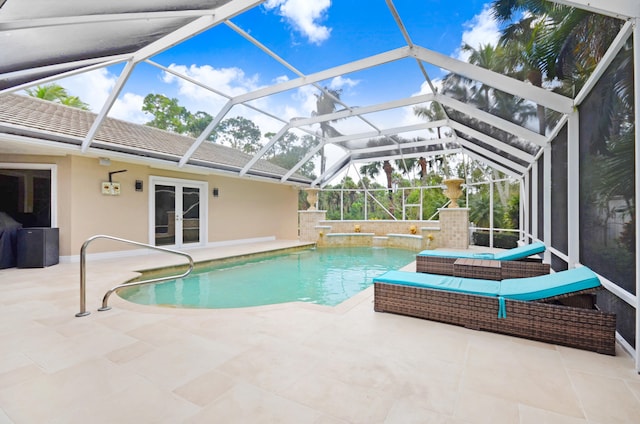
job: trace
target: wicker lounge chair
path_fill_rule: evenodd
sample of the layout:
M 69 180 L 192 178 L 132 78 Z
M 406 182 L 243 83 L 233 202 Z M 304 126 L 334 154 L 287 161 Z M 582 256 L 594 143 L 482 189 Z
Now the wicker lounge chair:
M 416 257 L 416 270 L 423 273 L 461 276 L 463 277 L 500 280 L 504 279 L 530 277 L 549 274 L 550 269 L 548 264 L 543 264 L 541 258 L 531 256 L 544 252 L 546 246 L 540 242 L 536 242 L 498 253 L 484 253 L 460 252 L 441 250 L 426 250 L 419 253 Z M 471 269 L 473 260 L 477 261 L 475 270 Z
M 598 352 L 615 356 L 615 341 L 616 315 L 596 310 L 593 302 L 594 292 L 601 288 L 598 278 L 589 268 L 582 267 L 543 276 L 498 281 L 474 279 L 397 271 L 390 271 L 374 279 L 374 309 L 378 312 L 387 312 L 433 320 L 467 327 Z

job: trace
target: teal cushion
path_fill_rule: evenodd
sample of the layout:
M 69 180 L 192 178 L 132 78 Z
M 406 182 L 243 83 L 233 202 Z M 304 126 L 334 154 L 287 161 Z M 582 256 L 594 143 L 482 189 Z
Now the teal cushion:
M 535 242 L 533 243 L 504 251 L 495 253 L 481 252 L 483 253 L 474 253 L 470 251 L 459 251 L 461 252 L 442 250 L 425 250 L 418 253 L 418 256 L 423 256 L 449 258 L 461 258 L 484 259 L 490 259 L 506 261 L 523 259 L 532 255 L 544 252 L 546 248 L 544 244 L 540 242 Z
M 475 253 L 468 251 L 462 251 L 458 252 L 454 251 L 438 250 L 426 250 L 419 253 L 418 252 L 418 256 L 440 257 L 445 258 L 460 258 L 483 259 L 494 259 L 494 254 L 490 253 Z
M 487 259 L 491 260 L 495 259 L 495 255 L 492 253 L 475 253 L 471 255 L 470 258 L 477 259 Z
M 511 299 L 528 301 L 542 299 L 587 289 L 594 288 L 600 286 L 600 282 L 596 274 L 587 267 L 581 267 L 569 270 L 541 276 L 526 278 L 507 279 L 500 282 L 499 296 Z
M 535 242 L 530 244 L 511 249 L 501 252 L 495 254 L 493 259 L 506 261 L 523 259 L 529 256 L 540 253 L 544 252 L 546 247 L 543 243 L 539 242 Z
M 373 282 L 402 285 L 456 292 L 494 297 L 498 295 L 500 285 L 499 281 L 490 280 L 474 279 L 446 276 L 404 271 L 389 271 L 379 276 L 374 278 Z

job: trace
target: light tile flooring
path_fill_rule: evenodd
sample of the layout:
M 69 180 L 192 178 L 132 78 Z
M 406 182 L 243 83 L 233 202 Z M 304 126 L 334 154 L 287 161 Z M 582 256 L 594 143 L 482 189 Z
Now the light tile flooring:
M 185 310 L 134 305 L 112 295 L 112 311 L 96 312 L 105 290 L 133 276 L 132 270 L 169 262 L 166 256 L 153 254 L 113 260 L 88 260 L 88 300 L 89 317 L 75 318 L 79 308 L 79 264 L 61 264 L 42 269 L 0 269 L 0 423 L 475 423 L 640 423 L 640 376 L 635 373 L 632 359 L 621 350 L 613 357 L 373 311 L 371 288 L 335 308 L 298 303 L 232 310 Z M 297 244 L 284 241 L 192 251 L 197 260 Z

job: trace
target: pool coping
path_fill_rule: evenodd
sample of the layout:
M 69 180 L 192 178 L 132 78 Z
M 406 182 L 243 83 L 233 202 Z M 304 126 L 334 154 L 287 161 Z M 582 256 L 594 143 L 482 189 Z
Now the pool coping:
M 254 306 L 227 308 L 194 308 L 165 305 L 147 305 L 130 301 L 120 296 L 116 290 L 113 300 L 117 299 L 118 306 L 128 305 L 133 306 L 132 310 L 141 311 L 148 309 L 153 309 L 157 312 L 193 311 L 207 311 L 252 310 L 257 311 L 279 309 L 283 307 L 300 307 L 309 308 L 317 311 L 342 314 L 347 312 L 357 305 L 369 299 L 373 303 L 373 284 L 363 290 L 348 298 L 336 305 L 324 305 L 301 301 L 296 301 Z M 195 262 L 194 272 L 215 264 L 221 264 L 249 258 L 258 258 L 275 254 L 286 253 L 308 250 L 316 246 L 315 242 L 296 246 L 272 248 L 250 253 L 246 253 L 211 259 L 205 259 Z M 155 267 L 132 271 L 138 275 L 124 282 L 126 283 L 136 281 L 142 278 L 156 278 L 169 272 L 158 273 L 161 270 L 184 271 L 187 265 L 171 265 L 164 267 Z M 405 271 L 416 271 L 415 260 L 399 269 Z M 396 247 L 385 247 L 392 249 Z

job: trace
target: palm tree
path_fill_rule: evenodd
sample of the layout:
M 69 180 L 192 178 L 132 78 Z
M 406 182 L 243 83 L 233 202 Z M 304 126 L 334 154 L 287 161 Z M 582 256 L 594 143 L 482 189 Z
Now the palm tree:
M 41 85 L 34 88 L 26 89 L 26 93 L 30 96 L 39 98 L 43 100 L 52 101 L 57 101 L 62 98 L 69 96 L 65 88 L 57 84 L 49 84 L 47 85 Z
M 360 172 L 364 174 L 372 179 L 374 179 L 380 174 L 381 170 L 385 173 L 387 182 L 388 198 L 390 205 L 389 209 L 392 215 L 395 209 L 393 202 L 393 173 L 394 169 L 392 165 L 389 160 L 385 160 L 382 162 L 374 162 L 360 167 Z
M 635 222 L 629 220 L 618 240 L 620 247 L 609 246 L 603 251 L 601 237 L 609 230 L 600 208 L 609 210 L 613 196 L 624 198 L 629 216 L 635 217 L 636 200 L 633 191 L 634 167 L 633 160 L 635 123 L 632 116 L 633 106 L 629 100 L 633 85 L 632 49 L 629 42 L 618 54 L 580 107 L 580 121 L 587 124 L 588 131 L 581 131 L 581 146 L 585 146 L 587 167 L 581 167 L 580 184 L 581 235 L 581 260 L 609 279 L 620 282 L 623 287 L 633 287 L 636 263 L 630 252 L 635 251 Z M 525 18 L 508 28 L 503 35 L 504 43 L 513 43 L 516 38 L 524 45 L 531 46 L 529 56 L 541 72 L 540 79 L 559 81 L 554 90 L 572 98 L 580 90 L 607 51 L 623 24 L 622 20 L 539 0 L 496 0 L 493 4 L 494 13 L 498 19 L 504 22 L 512 20 L 515 12 L 522 11 Z M 515 25 L 520 25 L 518 34 Z
M 84 110 L 90 110 L 89 105 L 85 103 L 77 96 L 68 96 L 61 99 L 60 103 L 70 107 L 78 108 Z
M 523 80 L 527 80 L 536 86 L 541 87 L 545 81 L 551 81 L 557 78 L 565 83 L 559 90 L 572 97 L 582 86 L 608 48 L 623 23 L 617 19 L 591 13 L 584 10 L 537 0 L 495 0 L 492 7 L 494 16 L 502 23 L 511 21 L 516 12 L 526 12 L 520 20 L 506 27 L 501 37 L 500 43 L 513 66 L 510 75 Z M 538 105 L 537 110 L 540 134 L 544 134 L 546 129 L 545 107 Z
M 505 93 L 485 84 L 482 84 L 456 74 L 448 74 L 443 80 L 442 89 L 443 93 L 462 102 L 472 104 L 482 110 L 509 121 L 523 126 L 527 124 L 534 112 L 533 105 L 521 98 Z M 484 122 L 474 119 L 463 113 L 453 110 L 446 110 L 447 114 L 452 118 L 476 130 L 520 148 L 533 154 L 537 151 L 537 147 Z M 485 45 L 476 50 L 468 45 L 464 48 L 470 52 L 470 62 L 475 64 L 500 73 L 508 73 L 514 70 L 510 68 L 511 62 L 505 61 L 505 53 L 506 49 Z M 494 149 L 495 153 L 500 153 L 499 149 L 491 146 L 486 147 Z M 469 138 L 463 134 L 458 133 L 458 137 Z
M 474 48 L 466 43 L 462 46 L 462 50 L 471 53 L 467 62 L 502 74 L 506 73 L 509 66 L 505 59 L 504 50 L 499 46 L 494 46 L 490 44 L 480 45 L 478 49 Z M 478 88 L 474 86 L 472 91 L 473 95 L 472 99 L 477 106 L 483 110 L 490 110 L 492 103 L 491 93 L 495 90 L 492 87 L 482 83 Z
M 447 118 L 446 114 L 439 102 L 433 101 L 430 102 L 428 107 L 420 106 L 414 107 L 414 113 L 416 116 L 425 118 L 430 121 L 434 121 L 443 120 Z M 442 138 L 441 127 L 437 126 L 437 134 L 439 139 Z
M 404 158 L 395 161 L 395 167 L 400 171 L 402 175 L 406 176 L 411 180 L 411 173 L 416 169 L 420 170 L 420 164 L 416 158 Z
M 330 114 L 335 112 L 340 101 L 341 90 L 331 89 L 324 87 L 324 90 L 319 94 L 315 94 L 316 98 L 316 111 L 312 114 L 316 116 Z M 333 121 L 324 121 L 320 122 L 320 129 L 322 137 L 333 137 L 343 135 L 329 124 L 336 121 Z M 323 175 L 326 169 L 326 160 L 325 149 L 323 145 L 321 152 L 321 159 L 320 174 Z
M 45 85 L 41 85 L 34 88 L 24 90 L 29 96 L 39 98 L 45 100 L 50 101 L 85 110 L 90 110 L 88 104 L 83 102 L 76 96 L 70 96 L 64 87 L 63 87 L 58 84 L 49 84 Z
M 360 168 L 360 173 L 365 175 L 373 179 L 377 178 L 378 174 L 379 176 L 382 170 L 385 172 L 387 180 L 387 187 L 390 193 L 392 189 L 392 179 L 393 167 L 387 159 L 382 162 L 373 162 L 367 165 L 362 165 Z
M 477 226 L 486 228 L 490 226 L 491 213 L 490 206 L 490 197 L 488 191 L 482 191 L 482 192 L 471 197 L 470 202 L 469 220 Z M 494 222 L 493 223 L 495 227 L 502 227 L 502 220 L 504 215 L 502 203 L 501 202 L 494 203 L 493 218 Z

